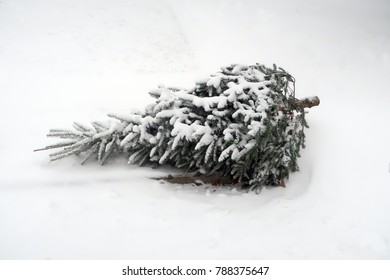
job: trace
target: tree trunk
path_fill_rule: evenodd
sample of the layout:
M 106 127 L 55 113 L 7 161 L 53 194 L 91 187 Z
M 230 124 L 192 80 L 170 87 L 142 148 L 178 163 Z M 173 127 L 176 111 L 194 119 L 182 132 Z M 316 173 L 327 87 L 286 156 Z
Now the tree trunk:
M 296 105 L 301 108 L 310 108 L 316 106 L 318 106 L 320 103 L 320 99 L 316 96 L 312 96 L 314 97 L 309 97 L 302 99 L 296 99 Z

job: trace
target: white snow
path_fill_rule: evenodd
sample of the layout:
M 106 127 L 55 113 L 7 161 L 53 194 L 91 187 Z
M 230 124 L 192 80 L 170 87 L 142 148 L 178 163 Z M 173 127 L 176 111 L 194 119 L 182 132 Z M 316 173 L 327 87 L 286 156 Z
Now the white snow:
M 126 1 L 122 0 L 0 0 L 0 259 L 254 259 L 390 259 L 390 170 L 390 96 L 388 88 L 390 73 L 390 4 L 384 0 L 361 1 L 343 0 L 254 1 L 212 0 L 187 1 L 171 0 Z M 271 66 L 273 62 L 289 71 L 297 80 L 296 97 L 319 95 L 321 106 L 312 108 L 308 115 L 307 148 L 302 151 L 299 172 L 292 174 L 286 188 L 264 189 L 260 195 L 215 187 L 163 184 L 150 178 L 177 173 L 172 169 L 128 166 L 126 157 L 101 166 L 92 161 L 81 166 L 75 157 L 51 163 L 46 152 L 32 153 L 34 149 L 51 144 L 45 136 L 50 128 L 71 128 L 73 120 L 86 124 L 94 120 L 104 120 L 109 112 L 125 115 L 133 109 L 141 109 L 152 100 L 147 92 L 161 83 L 189 88 L 194 81 L 231 63 L 252 64 L 258 62 Z
M 210 78 L 207 82 L 207 86 L 213 86 L 214 88 L 218 88 L 221 82 L 221 78 L 222 78 L 220 74 L 219 76 L 215 76 Z

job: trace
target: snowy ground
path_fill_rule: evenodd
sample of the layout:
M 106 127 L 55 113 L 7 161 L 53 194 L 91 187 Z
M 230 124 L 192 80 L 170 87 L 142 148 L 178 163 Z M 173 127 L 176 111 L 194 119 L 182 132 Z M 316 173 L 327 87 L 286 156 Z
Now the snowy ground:
M 390 4 L 386 0 L 348 1 L 217 1 L 52 0 L 0 0 L 0 247 L 0 259 L 255 259 L 390 259 L 390 98 L 389 89 L 390 67 Z M 102 120 L 108 112 L 125 112 L 132 108 L 142 108 L 151 100 L 146 92 L 160 84 L 190 86 L 194 80 L 215 71 L 223 64 L 257 62 L 270 65 L 274 62 L 290 71 L 297 78 L 297 95 L 301 97 L 317 94 L 321 99 L 321 106 L 312 109 L 308 117 L 311 127 L 307 132 L 307 146 L 300 160 L 301 171 L 291 176 L 287 188 L 266 189 L 259 195 L 228 190 L 209 191 L 189 186 L 170 186 L 147 178 L 171 173 L 165 168 L 156 170 L 125 165 L 125 158 L 102 167 L 93 162 L 81 167 L 75 157 L 50 164 L 46 153 L 32 153 L 33 149 L 47 145 L 45 135 L 50 127 L 67 128 L 74 121 Z

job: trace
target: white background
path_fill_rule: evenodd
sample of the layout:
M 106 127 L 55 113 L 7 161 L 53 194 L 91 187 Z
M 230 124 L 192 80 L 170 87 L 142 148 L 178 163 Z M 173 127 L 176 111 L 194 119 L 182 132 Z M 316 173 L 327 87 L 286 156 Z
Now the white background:
M 0 277 L 7 280 L 32 279 L 47 280 L 55 278 L 59 280 L 74 279 L 94 279 L 98 280 L 111 279 L 141 279 L 145 280 L 168 279 L 257 279 L 277 280 L 288 279 L 310 280 L 314 278 L 319 280 L 338 279 L 351 279 L 362 280 L 366 279 L 387 280 L 390 275 L 388 268 L 389 261 L 291 261 L 252 261 L 248 260 L 242 261 L 238 260 L 230 261 L 185 261 L 174 260 L 170 261 L 0 261 Z M 183 273 L 188 269 L 198 268 L 207 270 L 207 275 L 201 276 L 187 276 L 183 275 L 177 276 L 128 276 L 130 275 L 123 276 L 123 269 L 127 269 L 128 265 L 131 268 L 161 269 L 164 267 L 167 269 L 175 269 L 179 266 Z M 270 267 L 266 275 L 242 275 L 238 276 L 224 275 L 217 275 L 218 268 L 223 266 L 230 267 L 254 267 L 265 266 Z

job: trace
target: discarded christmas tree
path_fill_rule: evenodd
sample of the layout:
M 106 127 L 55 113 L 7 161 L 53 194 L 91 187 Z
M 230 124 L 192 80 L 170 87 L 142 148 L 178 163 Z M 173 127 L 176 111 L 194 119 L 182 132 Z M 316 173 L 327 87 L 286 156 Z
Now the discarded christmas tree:
M 92 122 L 92 128 L 74 122 L 74 130 L 52 129 L 47 136 L 63 138 L 65 141 L 37 150 L 60 149 L 49 156 L 52 161 L 76 154 L 84 155 L 82 163 L 94 156 L 102 165 L 108 156 L 120 153 L 129 153 L 129 163 L 161 165 L 170 165 L 191 172 L 196 172 L 204 177 L 219 178 L 228 183 L 238 182 L 253 189 L 260 188 L 265 185 L 284 185 L 284 180 L 288 178 L 289 172 L 298 170 L 297 160 L 305 143 L 304 128 L 308 126 L 305 117 L 305 109 L 319 104 L 319 99 L 315 97 L 300 100 L 295 97 L 295 79 L 282 68 L 268 68 L 259 64 L 249 66 L 237 65 L 225 67 L 204 81 L 197 82 L 194 88 L 187 90 L 175 88 L 160 87 L 150 93 L 157 101 L 147 106 L 143 112 L 124 115 L 108 114 L 113 119 L 108 123 Z

